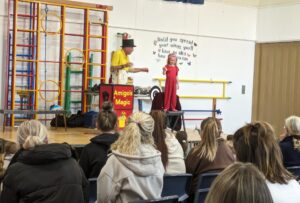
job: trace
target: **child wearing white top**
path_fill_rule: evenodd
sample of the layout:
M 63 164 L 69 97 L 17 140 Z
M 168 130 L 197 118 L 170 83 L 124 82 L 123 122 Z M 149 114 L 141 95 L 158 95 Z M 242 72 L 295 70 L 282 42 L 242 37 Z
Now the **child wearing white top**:
M 269 123 L 265 122 L 258 121 L 246 125 L 239 129 L 234 133 L 233 140 L 233 145 L 236 152 L 237 160 L 243 162 L 250 162 L 257 166 L 257 167 L 264 175 L 266 179 L 268 187 L 271 193 L 274 203 L 300 203 L 300 184 L 296 181 L 294 176 L 284 167 L 282 158 L 282 154 L 273 129 Z
M 271 193 L 273 200 L 274 203 L 299 203 L 300 201 L 300 186 L 298 182 L 296 180 L 292 179 L 293 180 L 289 180 L 287 184 L 272 183 L 268 181 L 267 180 L 267 185 Z

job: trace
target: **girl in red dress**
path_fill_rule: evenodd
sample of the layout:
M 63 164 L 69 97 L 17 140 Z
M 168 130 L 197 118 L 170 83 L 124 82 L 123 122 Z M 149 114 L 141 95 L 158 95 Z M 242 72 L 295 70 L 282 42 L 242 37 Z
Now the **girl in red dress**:
M 179 69 L 178 70 L 177 63 L 177 58 L 175 54 L 170 54 L 168 55 L 167 64 L 163 69 L 163 74 L 166 75 L 165 89 L 164 98 L 164 111 L 169 111 L 167 110 L 176 111 L 176 92 L 179 87 L 177 77 Z

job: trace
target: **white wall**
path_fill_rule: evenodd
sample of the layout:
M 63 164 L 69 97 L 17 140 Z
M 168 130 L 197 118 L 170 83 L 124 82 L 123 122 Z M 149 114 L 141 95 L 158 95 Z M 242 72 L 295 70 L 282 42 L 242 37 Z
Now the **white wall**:
M 149 74 L 134 74 L 135 85 L 147 86 L 153 84 L 152 77 L 164 77 L 161 73 L 161 67 L 165 64 L 165 60 L 157 61 L 152 52 L 154 49 L 153 41 L 158 37 L 170 37 L 187 39 L 192 40 L 198 44 L 194 51 L 197 56 L 193 61 L 191 67 L 184 64 L 180 66 L 179 78 L 186 79 L 202 79 L 225 80 L 232 81 L 232 84 L 228 85 L 226 94 L 233 98 L 229 100 L 217 100 L 217 108 L 221 109 L 222 113 L 219 117 L 223 118 L 224 133 L 233 133 L 238 127 L 251 120 L 254 53 L 256 30 L 256 21 L 257 9 L 249 7 L 232 6 L 219 3 L 205 3 L 203 6 L 165 2 L 158 0 L 132 0 L 126 1 L 114 0 L 112 1 L 104 1 L 100 3 L 114 6 L 114 10 L 110 14 L 109 46 L 110 52 L 120 46 L 120 40 L 117 36 L 117 33 L 128 32 L 134 38 L 137 45 L 135 51 L 130 57 L 136 66 L 148 66 L 150 70 Z M 221 87 L 216 88 L 212 85 L 184 84 L 180 85 L 179 95 L 221 95 Z M 211 109 L 212 105 L 212 100 L 188 99 L 181 99 L 182 109 L 200 109 L 204 110 Z M 204 117 L 212 115 L 205 113 L 199 113 L 195 114 L 187 113 L 185 117 Z M 193 122 L 187 121 L 186 125 L 193 128 L 199 125 L 200 121 Z M 144 102 L 144 111 L 149 111 L 150 106 L 150 102 Z M 241 89 L 242 85 L 246 85 L 246 93 L 241 95 Z
M 202 79 L 225 80 L 232 81 L 232 84 L 228 85 L 226 94 L 233 98 L 229 100 L 218 100 L 217 107 L 222 110 L 223 126 L 225 133 L 233 133 L 238 127 L 251 120 L 252 96 L 252 90 L 254 55 L 254 50 L 256 34 L 256 27 L 257 9 L 249 7 L 233 6 L 220 3 L 210 3 L 208 2 L 203 5 L 198 5 L 182 4 L 174 2 L 166 2 L 159 0 L 104 0 L 100 2 L 97 0 L 90 0 L 84 2 L 98 3 L 111 5 L 115 8 L 110 12 L 109 27 L 109 53 L 120 46 L 120 38 L 117 33 L 127 32 L 134 38 L 137 45 L 135 51 L 130 57 L 133 62 L 136 66 L 146 66 L 150 68 L 149 74 L 142 73 L 133 75 L 135 81 L 135 85 L 149 86 L 155 84 L 152 79 L 155 77 L 163 77 L 161 73 L 161 69 L 165 62 L 165 60 L 158 61 L 153 52 L 154 48 L 154 42 L 157 37 L 170 37 L 191 40 L 197 44 L 193 51 L 196 57 L 192 58 L 192 65 L 182 64 L 180 68 L 179 78 L 186 79 Z M 179 95 L 210 95 L 221 94 L 221 90 L 214 87 L 216 86 L 201 86 L 194 84 L 181 84 Z M 181 102 L 183 109 L 211 109 L 212 105 L 211 100 L 194 100 L 182 99 Z M 210 114 L 204 114 L 188 115 L 187 113 L 186 117 L 205 117 Z M 199 121 L 194 123 L 190 122 L 185 124 L 191 127 L 199 126 Z M 241 95 L 241 86 L 246 85 L 246 93 Z M 149 111 L 150 102 L 145 102 L 145 111 Z M 1 43 L 5 43 L 4 39 Z
M 109 23 L 111 27 L 117 27 L 139 29 L 153 31 L 206 36 L 248 40 L 255 40 L 256 34 L 256 23 L 257 9 L 253 7 L 232 6 L 227 4 L 219 3 L 207 2 L 203 5 L 184 4 L 175 2 L 167 2 L 160 0 L 104 0 L 100 2 L 97 0 L 88 0 L 85 2 L 99 3 L 113 6 L 113 10 L 110 14 L 110 18 Z
M 300 41 L 300 28 L 299 24 L 300 14 L 300 4 L 295 4 L 293 5 L 285 5 L 287 6 L 281 5 L 261 8 L 258 12 L 257 27 L 257 42 L 268 42 L 291 41 Z

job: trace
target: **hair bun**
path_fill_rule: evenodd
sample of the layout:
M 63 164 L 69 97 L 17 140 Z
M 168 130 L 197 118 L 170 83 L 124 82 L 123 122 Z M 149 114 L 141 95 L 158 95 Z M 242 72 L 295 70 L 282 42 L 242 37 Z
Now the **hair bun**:
M 103 103 L 102 108 L 103 111 L 112 111 L 113 107 L 112 103 L 108 101 L 107 101 Z

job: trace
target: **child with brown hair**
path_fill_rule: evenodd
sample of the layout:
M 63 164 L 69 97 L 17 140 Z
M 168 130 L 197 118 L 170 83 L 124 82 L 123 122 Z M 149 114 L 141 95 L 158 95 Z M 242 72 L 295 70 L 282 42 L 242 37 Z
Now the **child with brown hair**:
M 161 153 L 162 161 L 165 169 L 165 173 L 172 174 L 176 174 L 185 173 L 186 169 L 184 159 L 184 152 L 180 144 L 171 130 L 167 128 L 166 123 L 166 113 L 162 111 L 156 110 L 151 110 L 150 114 L 154 120 L 155 124 L 153 133 L 152 134 L 155 144 L 157 148 Z
M 93 178 L 98 176 L 101 170 L 105 164 L 107 160 L 110 149 L 111 144 L 115 142 L 118 139 L 119 135 L 117 131 L 117 116 L 113 109 L 113 104 L 110 102 L 104 102 L 102 108 L 102 109 L 99 113 L 98 118 L 97 125 L 99 132 L 99 134 L 91 139 L 89 144 L 88 144 L 83 148 L 79 162 L 79 163 L 83 170 L 87 178 Z
M 237 160 L 241 162 L 248 162 L 252 163 L 264 174 L 267 184 L 272 196 L 274 203 L 299 203 L 300 197 L 300 186 L 293 175 L 284 167 L 282 158 L 282 154 L 274 132 L 273 127 L 269 123 L 265 122 L 258 121 L 246 125 L 237 130 L 234 134 L 233 141 L 234 148 L 236 152 Z

